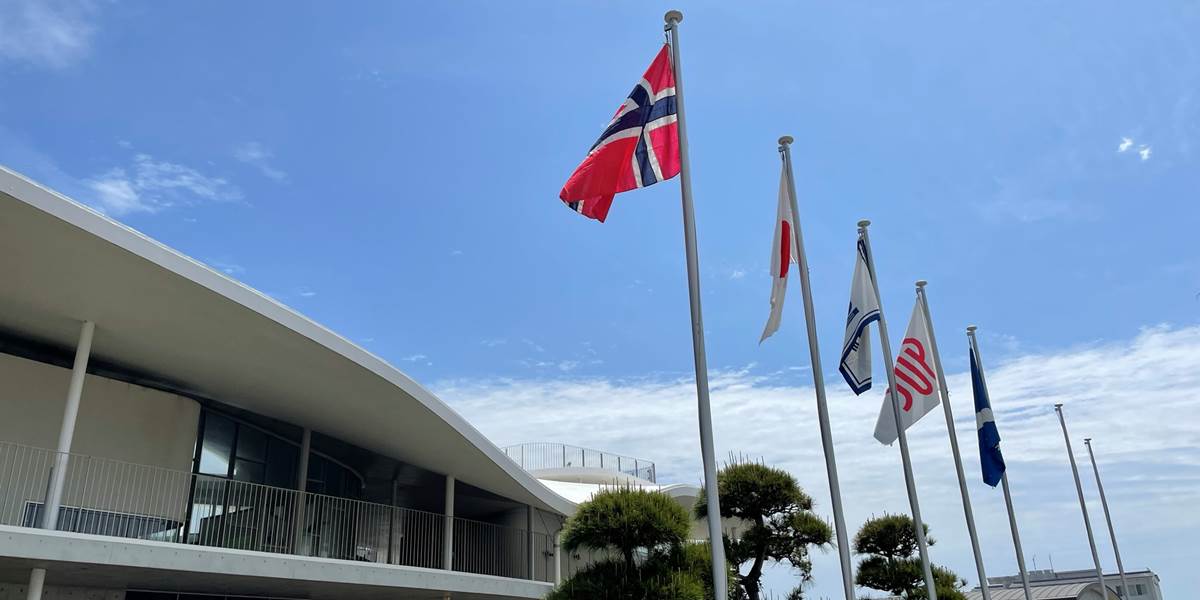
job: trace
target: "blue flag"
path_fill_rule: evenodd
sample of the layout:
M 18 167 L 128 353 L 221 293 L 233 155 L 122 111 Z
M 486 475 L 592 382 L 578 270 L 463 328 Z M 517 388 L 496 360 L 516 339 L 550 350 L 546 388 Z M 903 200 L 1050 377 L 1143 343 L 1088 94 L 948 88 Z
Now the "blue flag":
M 994 487 L 1000 482 L 1005 469 L 1005 463 L 999 445 L 1001 439 L 994 421 L 987 390 L 982 371 L 973 347 L 970 352 L 970 364 L 977 425 L 982 472 L 984 483 Z

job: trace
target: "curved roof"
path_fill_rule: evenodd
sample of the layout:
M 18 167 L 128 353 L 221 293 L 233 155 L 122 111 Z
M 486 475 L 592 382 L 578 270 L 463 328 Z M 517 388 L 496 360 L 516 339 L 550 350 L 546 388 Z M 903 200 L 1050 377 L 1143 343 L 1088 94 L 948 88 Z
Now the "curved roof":
M 1086 597 L 1100 599 L 1099 582 L 1077 582 L 1075 583 L 1057 583 L 1046 585 L 1032 585 L 1030 590 L 1034 600 L 1077 600 L 1085 597 L 1084 592 L 1089 590 L 1093 593 Z M 992 600 L 1025 600 L 1023 587 L 1017 585 L 1006 588 L 997 588 L 993 587 L 989 589 Z M 966 594 L 969 600 L 974 600 L 982 598 L 982 591 L 972 590 Z M 1112 600 L 1119 600 L 1115 592 L 1110 587 L 1108 597 Z
M 0 166 L 0 299 L 0 327 L 59 347 L 74 348 L 81 320 L 96 322 L 93 356 L 169 379 L 191 391 L 249 410 L 317 430 L 376 452 L 434 471 L 511 499 L 566 515 L 574 506 L 531 477 L 443 401 L 385 361 L 273 299 L 123 225 Z

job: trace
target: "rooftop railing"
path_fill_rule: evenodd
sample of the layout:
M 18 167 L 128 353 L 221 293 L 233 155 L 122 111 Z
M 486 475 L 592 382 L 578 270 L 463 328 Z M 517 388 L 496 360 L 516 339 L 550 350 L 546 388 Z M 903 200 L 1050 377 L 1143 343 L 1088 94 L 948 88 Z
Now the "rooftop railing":
M 78 454 L 69 454 L 57 530 L 78 533 L 415 567 L 444 568 L 446 516 L 437 513 L 306 492 Z M 453 516 L 453 571 L 529 579 L 530 566 L 529 537 L 527 531 Z M 39 528 L 43 521 L 47 491 L 57 452 L 0 441 L 0 524 Z M 534 580 L 549 581 L 553 578 L 553 542 L 548 535 L 534 532 Z
M 501 448 L 504 453 L 527 471 L 566 468 L 592 468 L 609 470 L 656 482 L 655 464 L 651 461 L 562 443 L 542 442 L 531 442 Z

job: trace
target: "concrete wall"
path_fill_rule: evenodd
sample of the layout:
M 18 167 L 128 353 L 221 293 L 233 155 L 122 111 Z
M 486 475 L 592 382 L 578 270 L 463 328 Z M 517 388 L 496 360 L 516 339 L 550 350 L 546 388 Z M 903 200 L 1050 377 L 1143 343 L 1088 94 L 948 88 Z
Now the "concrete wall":
M 43 590 L 43 600 L 123 600 L 125 596 L 124 590 L 111 590 L 75 587 L 47 586 Z M 27 596 L 25 584 L 13 584 L 0 583 L 0 600 L 26 600 Z
M 62 505 L 109 513 L 103 522 L 90 519 L 87 532 L 105 533 L 119 529 L 126 535 L 147 534 L 162 528 L 163 521 L 145 521 L 144 516 L 178 523 L 184 520 L 199 412 L 198 403 L 187 398 L 89 374 L 85 382 L 72 447 L 73 458 L 68 467 Z M 64 410 L 70 370 L 0 353 L 0 415 L 6 415 L 0 421 L 0 524 L 23 525 L 30 523 L 29 503 L 43 504 Z M 113 514 L 131 515 L 131 521 Z
M 190 470 L 198 424 L 199 406 L 192 399 L 88 374 L 85 381 L 72 449 L 76 453 L 186 471 Z M 0 414 L 16 417 L 0 419 L 0 442 L 9 442 L 49 449 L 56 448 L 71 370 L 0 353 Z

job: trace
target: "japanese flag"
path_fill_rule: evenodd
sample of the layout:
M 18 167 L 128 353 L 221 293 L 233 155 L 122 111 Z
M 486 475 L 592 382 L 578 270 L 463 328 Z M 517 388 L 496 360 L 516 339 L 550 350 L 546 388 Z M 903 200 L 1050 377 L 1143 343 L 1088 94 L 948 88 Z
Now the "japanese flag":
M 940 403 L 935 358 L 931 349 L 930 333 L 919 298 L 914 307 L 905 336 L 895 360 L 894 373 L 901 409 L 900 414 L 901 426 L 906 430 Z M 891 445 L 898 437 L 890 393 L 885 395 L 875 430 L 874 437 L 883 444 Z
M 771 308 L 769 317 L 760 339 L 760 343 L 772 335 L 778 330 L 781 320 L 787 283 L 787 277 L 791 262 L 796 262 L 796 258 L 793 254 L 794 244 L 793 237 L 795 230 L 795 222 L 792 214 L 785 171 L 781 175 L 778 198 L 777 216 L 775 222 L 770 268 L 772 279 L 772 286 L 770 300 Z

